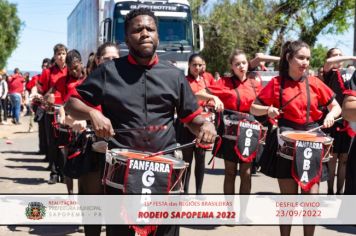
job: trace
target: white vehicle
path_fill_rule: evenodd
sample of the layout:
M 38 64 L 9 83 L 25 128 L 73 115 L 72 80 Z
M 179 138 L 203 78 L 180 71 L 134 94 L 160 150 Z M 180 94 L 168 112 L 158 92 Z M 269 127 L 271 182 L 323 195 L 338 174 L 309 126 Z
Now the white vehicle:
M 98 46 L 106 41 L 116 42 L 120 48 L 120 56 L 128 55 L 128 49 L 125 43 L 124 26 L 124 19 L 126 15 L 130 10 L 140 8 L 148 8 L 152 10 L 158 19 L 158 27 L 160 42 L 157 52 L 162 60 L 168 60 L 175 63 L 181 69 L 186 73 L 188 66 L 187 60 L 191 54 L 202 50 L 204 46 L 202 26 L 193 24 L 190 6 L 188 0 L 161 0 L 157 1 L 119 0 L 81 0 L 72 12 L 67 19 L 67 42 L 69 49 L 77 49 L 82 55 L 84 64 L 90 53 L 95 52 Z

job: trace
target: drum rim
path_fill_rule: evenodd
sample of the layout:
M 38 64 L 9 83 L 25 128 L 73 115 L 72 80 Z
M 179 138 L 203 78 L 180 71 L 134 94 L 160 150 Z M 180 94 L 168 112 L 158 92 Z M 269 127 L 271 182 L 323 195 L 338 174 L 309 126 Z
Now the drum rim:
M 289 160 L 293 161 L 294 157 L 286 154 L 279 151 L 277 153 L 279 157 Z M 329 162 L 331 158 L 332 158 L 334 157 L 329 154 L 328 157 L 322 157 L 322 161 L 323 163 L 325 162 Z
M 290 131 L 292 130 L 288 130 L 280 133 L 280 138 L 285 141 L 293 142 L 298 141 L 303 141 L 305 140 L 300 140 L 292 139 L 282 134 L 299 133 L 307 133 L 307 131 L 296 130 Z M 329 136 L 320 134 L 322 135 L 316 137 L 321 137 L 325 138 L 325 141 L 321 142 L 325 145 L 329 145 L 332 144 L 333 140 L 333 138 Z M 308 133 L 314 134 L 317 132 L 310 132 Z
M 171 161 L 173 165 L 173 169 L 184 169 L 186 166 L 184 161 L 173 157 L 174 156 L 166 155 L 159 155 L 159 156 L 169 160 Z M 115 152 L 112 151 L 119 150 L 122 152 L 128 152 L 150 154 L 150 152 L 144 152 L 132 149 L 122 148 L 114 148 L 107 151 L 107 155 L 108 153 L 110 154 Z M 117 156 L 111 155 L 113 159 L 117 159 L 121 161 L 126 163 L 128 158 L 123 158 L 123 156 Z M 147 161 L 150 161 L 148 158 Z M 117 154 L 116 152 L 115 154 Z

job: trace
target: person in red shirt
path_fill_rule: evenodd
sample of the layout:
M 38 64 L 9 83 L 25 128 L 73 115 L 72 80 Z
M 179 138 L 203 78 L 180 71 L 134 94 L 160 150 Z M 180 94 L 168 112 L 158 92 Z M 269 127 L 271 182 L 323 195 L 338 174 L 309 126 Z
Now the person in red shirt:
M 249 64 L 246 55 L 243 51 L 236 49 L 232 53 L 229 59 L 230 66 L 232 71 L 232 77 L 223 77 L 214 84 L 208 87 L 209 92 L 214 95 L 219 97 L 219 99 L 223 102 L 225 111 L 224 114 L 230 113 L 235 111 L 243 113 L 249 113 L 250 107 L 261 88 L 260 83 L 253 79 L 247 77 Z M 239 193 L 242 194 L 248 194 L 251 190 L 251 162 L 247 162 L 240 160 L 234 149 L 235 141 L 227 139 L 223 137 L 220 149 L 215 145 L 216 150 L 213 151 L 216 156 L 224 159 L 225 167 L 224 190 L 224 194 L 235 194 L 235 182 L 237 171 L 237 163 L 240 163 L 240 175 L 241 181 Z
M 32 104 L 32 109 L 34 110 L 35 114 L 35 121 L 38 122 L 39 147 L 39 154 L 46 154 L 47 150 L 47 141 L 45 130 L 45 124 L 43 116 L 43 108 L 39 108 L 39 104 Z M 40 87 L 38 83 L 41 76 L 41 73 L 32 77 L 31 81 L 26 85 L 26 89 L 27 89 L 32 92 L 30 94 L 30 99 L 42 98 L 42 94 L 40 92 L 39 87 Z M 50 59 L 45 57 L 42 61 L 42 65 L 41 66 L 42 70 L 46 69 L 48 68 L 50 63 Z M 48 161 L 47 157 L 46 159 L 45 157 L 44 161 Z
M 206 78 L 206 80 L 208 80 L 209 81 L 213 79 L 214 81 L 215 79 L 212 74 L 206 71 L 206 62 L 204 58 L 202 58 L 202 64 L 200 72 L 200 75 Z
M 47 69 L 44 69 L 38 82 L 41 86 L 41 92 L 44 96 L 44 98 L 51 105 L 47 111 L 44 117 L 45 121 L 45 128 L 47 140 L 47 144 L 48 148 L 46 155 L 50 163 L 50 167 L 51 171 L 50 176 L 48 183 L 53 185 L 59 181 L 63 182 L 64 181 L 62 173 L 63 165 L 63 159 L 61 151 L 58 147 L 56 143 L 57 141 L 53 134 L 53 128 L 52 123 L 55 119 L 54 108 L 63 105 L 63 101 L 59 91 L 55 91 L 55 93 L 51 93 L 51 89 L 56 83 L 59 79 L 67 77 L 67 67 L 65 61 L 67 53 L 67 49 L 65 45 L 61 44 L 54 45 L 54 58 L 55 62 L 52 66 Z
M 39 77 L 36 82 L 36 86 L 38 94 L 43 95 L 45 94 L 43 86 L 44 86 L 43 82 L 44 78 L 42 78 L 42 74 L 44 71 L 46 69 L 51 68 L 54 64 L 55 66 L 55 61 L 54 57 L 50 58 L 52 59 L 46 58 L 46 62 L 44 62 L 45 59 L 43 60 L 42 65 L 42 70 L 40 74 L 39 73 Z
M 223 105 L 218 97 L 205 93 L 203 94 L 199 93 L 216 82 L 212 76 L 206 76 L 209 74 L 206 72 L 202 74 L 203 66 L 205 62 L 200 54 L 192 54 L 189 58 L 188 63 L 189 67 L 188 70 L 188 74 L 186 77 L 194 94 L 195 94 L 198 99 L 198 104 L 202 107 L 206 106 L 209 103 L 212 105 L 217 104 Z M 184 192 L 188 194 L 189 183 L 191 171 L 191 166 L 194 155 L 195 161 L 195 165 L 196 193 L 201 195 L 204 176 L 205 166 L 205 156 L 206 152 L 205 149 L 198 147 L 190 147 L 192 148 L 183 149 L 182 152 L 183 156 L 183 160 L 189 164 L 185 180 Z M 183 144 L 191 142 L 197 137 L 193 134 L 192 134 L 188 128 L 184 127 L 184 124 L 178 121 L 177 122 L 177 138 L 179 143 Z M 209 102 L 210 98 L 213 102 Z
M 78 179 L 78 194 L 103 194 L 102 180 L 105 162 L 105 155 L 107 148 L 107 142 L 103 141 L 98 141 L 98 138 L 96 138 L 98 142 L 93 143 L 92 147 L 93 147 L 92 151 L 85 154 L 89 156 L 91 161 L 97 165 L 87 173 L 81 175 Z M 72 79 L 73 83 L 67 86 L 66 92 L 63 98 L 66 103 L 70 96 L 79 96 L 75 88 L 82 83 L 86 79 L 79 75 L 80 68 L 81 64 L 75 58 L 79 56 L 80 54 L 74 52 L 75 50 L 72 52 L 68 52 L 68 58 L 67 63 L 69 70 L 70 77 L 76 77 L 78 80 Z M 87 72 L 89 76 L 93 70 L 103 63 L 115 58 L 119 58 L 119 50 L 118 45 L 110 42 L 106 42 L 98 47 L 95 55 L 95 59 Z M 67 114 L 65 123 L 71 126 L 75 130 L 81 131 L 84 127 L 85 129 L 86 121 L 82 120 L 75 120 Z M 85 235 L 100 235 L 101 229 L 101 225 L 85 225 L 84 228 Z M 100 111 L 102 110 L 100 105 L 92 108 L 94 108 Z
M 356 74 L 355 72 L 349 82 L 347 84 L 347 88 L 344 92 L 345 97 L 342 108 L 342 115 L 344 119 L 352 122 L 356 122 L 356 78 Z
M 351 137 L 347 133 L 342 120 L 337 122 L 334 126 L 324 132 L 329 133 L 332 138 L 334 138 L 333 143 L 333 158 L 328 163 L 329 172 L 328 189 L 328 194 L 334 194 L 334 190 L 335 170 L 336 170 L 337 181 L 336 190 L 336 194 L 342 194 L 345 180 L 347 158 L 351 142 Z M 343 56 L 341 50 L 337 48 L 331 48 L 327 53 L 327 58 L 323 68 L 324 72 L 324 83 L 330 87 L 336 95 L 336 99 L 341 106 L 344 99 L 345 83 L 340 70 L 343 66 L 343 62 L 349 60 L 356 60 L 356 56 Z M 337 164 L 337 171 L 336 168 L 336 162 Z
M 8 92 L 11 103 L 12 109 L 12 123 L 16 124 L 16 125 L 20 124 L 19 120 L 20 116 L 22 97 L 22 95 L 24 91 L 24 86 L 25 80 L 20 73 L 20 69 L 16 68 L 15 67 L 14 74 L 8 78 Z
M 72 50 L 67 53 L 66 59 L 66 63 L 68 70 L 67 76 L 59 78 L 51 89 L 50 93 L 54 93 L 58 92 L 62 101 L 65 102 L 69 99 L 70 91 L 75 89 L 75 87 L 79 84 L 85 79 L 84 74 L 84 70 L 82 64 L 81 57 L 80 53 L 76 50 Z M 64 109 L 61 105 L 59 112 L 61 117 L 60 121 L 62 125 L 68 125 L 73 128 L 74 132 L 80 132 L 84 130 L 86 126 L 86 121 L 79 121 L 73 120 L 70 116 L 66 116 Z M 64 175 L 64 181 L 67 187 L 68 194 L 73 194 L 73 179 L 70 177 Z M 68 149 L 66 145 L 61 148 L 63 158 L 63 162 L 65 163 L 68 155 Z
M 355 136 L 356 128 L 355 130 L 356 122 L 356 73 L 354 73 L 350 80 L 346 83 L 346 89 L 344 93 L 345 97 L 342 109 L 342 116 L 353 125 L 353 133 Z M 356 194 L 356 138 L 354 137 L 352 142 L 347 161 L 346 169 L 345 194 Z
M 41 76 L 41 72 L 40 74 L 37 74 L 31 78 L 31 80 L 26 84 L 26 88 L 29 92 L 33 93 L 37 93 L 37 85 L 39 80 Z M 46 69 L 48 68 L 50 63 L 50 59 L 49 58 L 45 58 L 42 60 L 42 64 L 41 66 L 42 70 Z M 32 91 L 34 87 L 35 89 L 36 87 L 36 91 Z
M 58 92 L 60 96 L 60 98 L 64 103 L 69 99 L 70 93 L 73 89 L 74 90 L 77 85 L 81 84 L 85 77 L 80 54 L 76 49 L 69 51 L 66 57 L 66 64 L 68 69 L 68 73 L 67 76 L 59 78 L 56 82 L 52 88 L 52 93 Z
M 287 130 L 307 130 L 319 126 L 318 122 L 322 117 L 323 113 L 319 110 L 319 106 L 327 106 L 329 112 L 326 116 L 323 122 L 324 127 L 330 127 L 334 124 L 334 120 L 340 115 L 341 109 L 334 97 L 333 92 L 321 81 L 317 77 L 306 76 L 310 61 L 310 48 L 305 42 L 299 41 L 288 41 L 283 45 L 279 68 L 279 76 L 273 78 L 261 91 L 251 107 L 251 113 L 257 116 L 267 115 L 271 118 L 277 118 L 280 132 Z M 298 185 L 292 176 L 292 161 L 276 155 L 277 145 L 277 132 L 274 132 L 267 141 L 264 154 L 261 158 L 261 171 L 267 175 L 278 179 L 280 190 L 282 194 L 298 194 Z M 280 225 L 280 232 L 282 236 L 290 235 L 291 226 L 287 225 Z M 315 226 L 304 226 L 304 235 L 313 235 L 315 230 Z M 318 193 L 319 189 L 319 183 L 314 183 L 310 188 L 309 193 Z M 323 164 L 321 180 L 322 181 L 327 179 L 327 169 L 326 164 Z

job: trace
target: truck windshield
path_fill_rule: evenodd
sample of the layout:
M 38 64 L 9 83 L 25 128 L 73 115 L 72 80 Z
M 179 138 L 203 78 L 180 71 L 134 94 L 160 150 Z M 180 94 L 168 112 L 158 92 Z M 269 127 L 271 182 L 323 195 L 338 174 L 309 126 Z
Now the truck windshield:
M 174 45 L 178 44 L 186 46 L 191 46 L 193 42 L 192 41 L 192 25 L 190 19 L 186 18 L 178 18 L 162 17 L 158 17 L 158 21 L 159 27 L 158 27 L 160 43 L 160 46 Z M 121 15 L 116 18 L 114 22 L 113 41 L 118 42 L 116 43 L 121 43 L 125 42 L 124 29 L 124 16 Z
M 191 45 L 192 43 L 192 34 L 191 25 L 187 19 L 167 18 L 159 18 L 159 33 L 160 43 L 161 45 L 166 44 L 171 44 L 180 43 L 184 45 Z

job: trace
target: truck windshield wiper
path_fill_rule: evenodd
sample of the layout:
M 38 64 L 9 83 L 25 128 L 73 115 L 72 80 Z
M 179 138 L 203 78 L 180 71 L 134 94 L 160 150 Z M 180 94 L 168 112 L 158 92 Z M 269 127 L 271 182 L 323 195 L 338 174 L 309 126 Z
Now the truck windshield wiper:
M 163 46 L 163 50 L 168 51 L 176 51 L 180 50 L 182 53 L 184 50 L 184 44 L 182 43 L 172 43 L 174 44 L 170 44 Z

